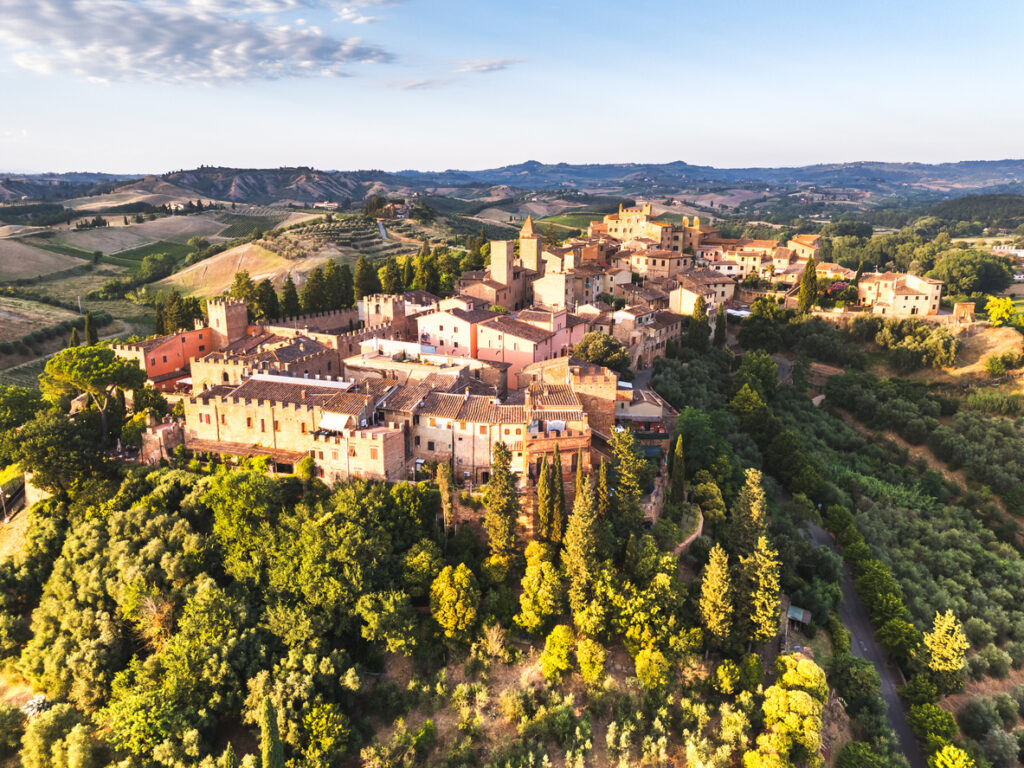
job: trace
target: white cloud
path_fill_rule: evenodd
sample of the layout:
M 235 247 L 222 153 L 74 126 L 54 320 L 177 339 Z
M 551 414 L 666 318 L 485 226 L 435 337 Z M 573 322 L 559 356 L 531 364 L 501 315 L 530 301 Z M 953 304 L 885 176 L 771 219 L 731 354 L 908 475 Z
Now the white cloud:
M 363 24 L 372 23 L 378 21 L 379 17 L 364 15 L 354 7 L 343 7 L 338 11 L 337 18 L 341 21 L 356 24 Z
M 454 71 L 461 73 L 468 73 L 481 74 L 499 71 L 506 69 L 516 64 L 521 63 L 522 59 L 510 58 L 496 58 L 492 59 L 477 59 L 461 61 Z
M 393 61 L 394 56 L 384 49 L 356 38 L 336 38 L 316 28 L 291 28 L 250 16 L 254 13 L 276 13 L 302 8 L 324 7 L 320 0 L 188 0 L 184 3 L 166 0 L 0 0 L 0 38 L 13 45 L 12 59 L 20 66 L 39 72 L 67 71 L 87 79 L 182 83 L 223 83 L 289 77 L 344 76 L 352 63 Z
M 439 88 L 449 85 L 454 80 L 451 78 L 424 78 L 415 80 L 395 81 L 388 83 L 388 87 L 393 89 L 410 91 L 421 90 L 427 90 Z

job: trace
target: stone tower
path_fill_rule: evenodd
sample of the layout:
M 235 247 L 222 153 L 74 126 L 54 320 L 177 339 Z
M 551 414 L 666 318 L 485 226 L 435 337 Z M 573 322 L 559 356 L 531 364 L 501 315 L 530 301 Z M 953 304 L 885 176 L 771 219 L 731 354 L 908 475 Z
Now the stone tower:
M 490 262 L 490 275 L 492 279 L 501 284 L 507 286 L 511 285 L 514 249 L 512 241 L 491 241 Z
M 541 238 L 537 233 L 531 216 L 528 216 L 520 232 L 519 239 L 519 248 L 520 258 L 523 266 L 536 272 L 540 273 L 543 266 L 541 255 L 542 250 L 541 243 Z
M 207 303 L 207 310 L 214 348 L 218 350 L 222 349 L 231 343 L 245 336 L 248 330 L 248 323 L 247 306 L 245 302 L 232 299 L 210 299 Z

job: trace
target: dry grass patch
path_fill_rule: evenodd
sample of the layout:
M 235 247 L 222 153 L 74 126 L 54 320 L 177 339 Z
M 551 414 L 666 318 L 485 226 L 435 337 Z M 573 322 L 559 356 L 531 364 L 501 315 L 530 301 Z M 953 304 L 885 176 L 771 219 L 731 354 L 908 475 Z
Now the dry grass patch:
M 84 260 L 36 248 L 18 240 L 8 238 L 0 240 L 0 282 L 3 282 L 49 274 L 82 265 Z
M 55 325 L 64 320 L 73 320 L 78 314 L 65 309 L 31 301 L 3 296 L 0 300 L 0 341 L 10 341 L 18 339 L 32 331 Z

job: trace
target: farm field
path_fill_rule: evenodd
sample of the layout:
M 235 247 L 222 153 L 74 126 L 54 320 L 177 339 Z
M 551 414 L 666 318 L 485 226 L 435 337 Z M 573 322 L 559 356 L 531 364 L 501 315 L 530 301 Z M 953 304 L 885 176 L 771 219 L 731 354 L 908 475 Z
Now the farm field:
M 219 234 L 223 238 L 232 239 L 248 235 L 256 229 L 266 231 L 275 228 L 285 220 L 286 216 L 282 215 L 251 215 L 221 212 L 218 217 L 227 226 Z
M 38 376 L 43 372 L 45 365 L 45 360 L 39 360 L 27 364 L 4 370 L 0 370 L 0 384 L 5 385 L 11 385 L 32 388 L 39 388 Z
M 87 299 L 88 292 L 98 289 L 109 280 L 124 276 L 128 270 L 114 265 L 104 265 L 85 274 L 66 277 L 36 285 L 32 289 L 54 297 L 72 301 L 82 300 L 83 309 L 109 312 L 112 317 L 124 321 L 127 325 L 126 333 L 136 333 L 144 336 L 152 333 L 154 329 L 153 310 L 149 307 L 141 306 L 124 299 L 108 300 Z M 115 329 L 105 329 L 104 334 Z
M 171 203 L 183 203 L 188 200 L 196 198 L 196 194 L 164 181 L 150 178 L 140 180 L 133 184 L 119 188 L 116 192 L 100 195 L 75 198 L 65 201 L 64 206 L 84 211 L 94 211 L 117 206 L 141 202 L 156 206 Z
M 543 224 L 556 224 L 554 225 L 574 229 L 579 229 L 585 231 L 592 221 L 602 219 L 604 214 L 596 212 L 575 212 L 571 213 L 564 213 L 539 219 L 536 223 Z
M 101 261 L 127 267 L 133 267 L 138 265 L 146 256 L 161 253 L 168 253 L 180 261 L 185 259 L 191 249 L 185 244 L 166 241 L 159 241 L 131 249 L 104 256 Z
M 108 255 L 122 251 L 137 248 L 154 242 L 167 241 L 183 244 L 193 236 L 210 237 L 218 235 L 227 226 L 210 215 L 198 214 L 187 216 L 176 216 L 160 218 L 139 224 L 119 225 L 89 230 L 59 230 L 50 238 L 52 242 L 89 252 L 98 250 Z
M 220 295 L 228 290 L 237 271 L 248 270 L 253 280 L 258 281 L 269 277 L 278 288 L 282 285 L 286 275 L 291 272 L 297 284 L 301 284 L 303 275 L 340 253 L 333 249 L 311 257 L 289 260 L 255 244 L 247 243 L 236 247 L 190 266 L 155 284 L 156 289 L 175 288 L 184 294 L 206 297 Z
M 64 320 L 72 320 L 78 316 L 75 312 L 37 302 L 0 295 L 0 341 L 9 341 L 17 339 L 32 331 L 55 325 Z
M 82 259 L 68 255 L 34 247 L 18 240 L 9 238 L 0 240 L 0 282 L 34 277 L 60 271 L 82 265 Z

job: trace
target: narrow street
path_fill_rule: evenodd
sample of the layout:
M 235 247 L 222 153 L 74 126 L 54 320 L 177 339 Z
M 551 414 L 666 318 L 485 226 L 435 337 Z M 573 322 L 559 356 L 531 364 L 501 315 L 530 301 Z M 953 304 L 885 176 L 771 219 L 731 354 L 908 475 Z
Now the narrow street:
M 908 760 L 911 768 L 927 768 L 926 759 L 906 721 L 905 710 L 897 692 L 901 682 L 898 671 L 889 664 L 885 653 L 875 640 L 869 617 L 855 592 L 852 578 L 848 568 L 843 565 L 841 585 L 843 600 L 838 612 L 842 623 L 851 632 L 851 653 L 872 663 L 879 675 L 881 683 L 881 694 L 887 706 L 887 720 L 899 739 L 901 750 Z M 814 544 L 835 549 L 830 535 L 819 526 L 810 523 L 809 528 Z

